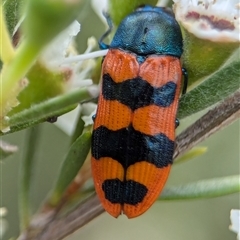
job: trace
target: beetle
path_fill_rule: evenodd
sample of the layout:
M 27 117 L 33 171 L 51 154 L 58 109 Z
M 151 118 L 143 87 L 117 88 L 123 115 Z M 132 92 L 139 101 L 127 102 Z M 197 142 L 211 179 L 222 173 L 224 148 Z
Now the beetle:
M 180 28 L 172 13 L 167 8 L 155 7 L 147 5 L 138 8 L 122 20 L 109 46 L 102 41 L 110 32 L 112 27 L 111 20 L 107 17 L 109 29 L 102 37 L 99 42 L 100 48 L 109 50 L 102 62 L 102 79 L 99 100 L 94 122 L 92 138 L 92 157 L 91 161 L 93 178 L 96 192 L 105 210 L 116 218 L 123 213 L 129 218 L 137 217 L 146 211 L 154 202 L 162 191 L 168 177 L 173 160 L 174 145 L 175 137 L 176 118 L 181 89 L 182 76 L 183 72 L 187 83 L 187 73 L 182 71 L 180 60 L 183 50 L 183 42 Z M 182 92 L 186 91 L 186 82 L 184 84 Z

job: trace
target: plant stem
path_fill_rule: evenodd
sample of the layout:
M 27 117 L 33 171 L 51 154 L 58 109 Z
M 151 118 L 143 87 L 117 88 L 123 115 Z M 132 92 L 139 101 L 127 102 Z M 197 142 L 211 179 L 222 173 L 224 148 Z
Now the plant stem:
M 17 50 L 14 59 L 5 67 L 3 72 L 2 73 L 2 77 L 1 81 L 2 87 L 2 100 L 4 104 L 7 98 L 8 99 L 9 94 L 18 82 L 20 80 L 26 75 L 28 71 L 34 63 L 41 49 L 37 46 L 30 42 L 25 40 L 22 43 Z

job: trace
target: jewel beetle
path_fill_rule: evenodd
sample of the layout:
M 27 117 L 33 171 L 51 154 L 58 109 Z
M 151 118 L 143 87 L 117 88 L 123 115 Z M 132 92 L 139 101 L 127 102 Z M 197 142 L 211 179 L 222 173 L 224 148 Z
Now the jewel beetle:
M 172 12 L 165 8 L 146 5 L 139 8 L 122 20 L 109 46 L 102 41 L 110 32 L 112 27 L 111 20 L 107 17 L 109 29 L 99 41 L 100 48 L 109 50 L 102 63 L 102 79 L 99 100 L 93 128 L 92 141 L 92 157 L 91 161 L 93 178 L 96 192 L 105 210 L 114 217 L 124 214 L 129 218 L 137 217 L 146 211 L 154 202 L 161 192 L 168 177 L 173 160 L 174 145 L 175 137 L 176 118 L 181 89 L 181 85 L 183 72 L 180 61 L 183 50 L 183 42 L 180 28 Z M 186 89 L 187 76 L 185 73 L 183 93 Z

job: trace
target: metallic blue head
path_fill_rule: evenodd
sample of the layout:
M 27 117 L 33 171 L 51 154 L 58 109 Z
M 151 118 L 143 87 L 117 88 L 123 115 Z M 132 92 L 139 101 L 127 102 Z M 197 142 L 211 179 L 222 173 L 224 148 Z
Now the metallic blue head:
M 183 50 L 182 36 L 180 28 L 172 13 L 168 9 L 146 5 L 137 9 L 136 11 L 129 15 L 121 22 L 111 43 L 109 47 L 112 48 L 117 48 L 133 52 L 141 56 L 146 56 L 151 54 L 166 55 L 170 55 L 175 56 L 180 58 L 182 54 Z

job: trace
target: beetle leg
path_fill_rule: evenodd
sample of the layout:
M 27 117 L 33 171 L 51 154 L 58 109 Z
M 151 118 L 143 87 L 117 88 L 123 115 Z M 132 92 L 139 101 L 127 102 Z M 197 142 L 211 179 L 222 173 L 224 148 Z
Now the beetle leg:
M 180 122 L 178 118 L 176 118 L 175 123 L 175 128 L 177 128 L 180 124 Z
M 185 94 L 187 90 L 188 80 L 188 73 L 186 69 L 184 68 L 182 68 L 182 73 L 184 77 L 184 82 L 182 92 L 182 94 Z

